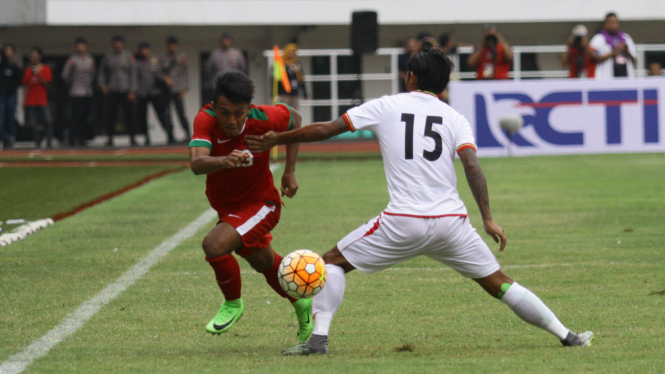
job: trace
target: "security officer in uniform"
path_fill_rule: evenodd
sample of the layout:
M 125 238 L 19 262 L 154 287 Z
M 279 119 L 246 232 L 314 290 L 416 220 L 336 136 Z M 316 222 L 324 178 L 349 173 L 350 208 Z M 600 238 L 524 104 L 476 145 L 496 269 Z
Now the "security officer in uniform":
M 101 63 L 99 68 L 98 83 L 106 98 L 107 128 L 107 133 L 109 138 L 106 145 L 112 147 L 117 117 L 118 108 L 122 107 L 123 112 L 125 119 L 125 125 L 129 133 L 131 145 L 137 145 L 134 138 L 134 121 L 133 104 L 136 100 L 137 77 L 136 68 L 136 62 L 133 54 L 125 49 L 125 40 L 121 35 L 117 35 L 112 38 L 113 44 L 113 51 L 105 56 Z
M 93 102 L 93 84 L 96 70 L 94 58 L 87 51 L 88 45 L 85 38 L 80 37 L 75 40 L 76 52 L 68 58 L 62 71 L 62 78 L 66 83 L 70 85 L 69 94 L 70 99 L 71 115 L 69 141 L 70 145 L 78 145 L 85 146 L 85 142 L 88 134 L 87 127 L 87 121 L 90 114 Z
M 167 51 L 160 59 L 160 65 L 168 91 L 168 96 L 169 102 L 174 104 L 180 124 L 186 135 L 186 141 L 189 141 L 190 135 L 189 122 L 185 114 L 184 101 L 188 88 L 188 58 L 184 53 L 178 51 L 179 47 L 178 40 L 174 36 L 170 36 L 166 39 Z M 170 109 L 168 109 L 168 114 L 170 119 Z
M 164 85 L 163 78 L 159 71 L 160 67 L 158 58 L 151 55 L 149 43 L 143 42 L 139 44 L 137 56 L 137 90 L 136 94 L 138 103 L 137 106 L 137 122 L 140 132 L 145 131 L 146 137 L 146 145 L 150 145 L 150 140 L 147 122 L 148 114 L 148 104 L 151 103 L 155 111 L 162 126 L 167 134 L 169 143 L 175 142 L 173 138 L 171 122 L 165 117 L 171 114 L 167 112 L 168 104 L 161 96 L 160 86 Z

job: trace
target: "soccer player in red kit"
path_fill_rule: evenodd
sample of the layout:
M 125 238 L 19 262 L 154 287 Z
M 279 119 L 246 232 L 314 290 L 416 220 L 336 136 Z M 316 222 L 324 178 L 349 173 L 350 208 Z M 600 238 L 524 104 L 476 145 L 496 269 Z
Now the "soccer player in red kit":
M 294 308 L 299 322 L 298 341 L 307 341 L 313 329 L 311 299 L 296 300 L 288 296 L 279 285 L 277 273 L 282 257 L 274 251 L 270 243 L 272 239 L 271 231 L 279 222 L 282 203 L 280 195 L 275 186 L 269 164 L 269 152 L 251 154 L 244 142 L 245 136 L 262 134 L 268 131 L 281 132 L 301 127 L 301 115 L 284 103 L 273 106 L 256 106 L 251 103 L 254 92 L 254 84 L 246 75 L 234 71 L 218 78 L 215 86 L 214 101 L 202 108 L 195 118 L 193 136 L 189 145 L 191 170 L 196 174 L 207 174 L 206 194 L 211 205 L 219 214 L 219 222 L 204 238 L 202 245 L 207 261 L 214 270 L 216 279 L 225 299 L 218 313 L 207 325 L 206 331 L 215 335 L 225 332 L 242 316 L 244 309 L 241 293 L 241 275 L 239 266 L 233 252 L 245 259 L 256 271 L 264 275 L 268 284 L 282 297 L 289 300 Z M 286 164 L 281 183 L 281 194 L 291 199 L 299 187 L 294 173 L 298 144 L 287 146 Z

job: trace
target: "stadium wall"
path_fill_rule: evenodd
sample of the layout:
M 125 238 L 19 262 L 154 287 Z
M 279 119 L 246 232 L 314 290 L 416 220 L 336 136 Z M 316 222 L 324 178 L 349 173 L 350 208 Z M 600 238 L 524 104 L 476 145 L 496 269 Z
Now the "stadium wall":
M 267 75 L 268 63 L 262 52 L 275 44 L 282 46 L 294 40 L 304 49 L 349 48 L 350 29 L 349 25 L 289 26 L 270 25 L 256 26 L 46 26 L 25 25 L 0 28 L 0 43 L 16 43 L 19 59 L 25 56 L 32 45 L 42 46 L 47 56 L 66 57 L 73 52 L 73 40 L 78 36 L 85 36 L 89 41 L 91 53 L 100 56 L 111 49 L 110 38 L 116 34 L 124 34 L 129 50 L 135 50 L 138 42 L 147 41 L 153 46 L 153 53 L 162 54 L 166 35 L 174 35 L 179 38 L 182 50 L 188 54 L 190 59 L 190 90 L 186 103 L 189 119 L 193 119 L 201 105 L 201 55 L 217 47 L 218 39 L 222 31 L 232 32 L 236 46 L 244 50 L 249 58 L 249 72 L 257 87 L 256 103 L 269 103 Z M 473 44 L 477 43 L 482 29 L 482 23 L 432 23 L 405 25 L 380 25 L 379 30 L 380 48 L 400 47 L 404 40 L 421 31 L 427 31 L 436 36 L 445 32 L 453 33 L 457 41 Z M 533 22 L 529 23 L 498 23 L 499 29 L 512 45 L 559 45 L 564 44 L 576 22 Z M 622 21 L 622 28 L 631 35 L 637 43 L 663 43 L 662 34 L 655 31 L 665 29 L 665 20 L 653 21 Z M 556 55 L 552 54 L 539 60 L 540 69 L 559 69 Z M 374 88 L 370 87 L 365 92 L 365 97 L 378 97 L 386 93 L 384 86 L 379 85 Z M 151 135 L 156 143 L 164 138 L 164 133 L 153 125 L 154 131 Z M 601 24 L 596 19 L 584 22 L 590 30 L 594 30 Z M 371 66 L 376 71 L 390 72 L 385 65 Z M 305 123 L 312 119 L 307 110 L 303 110 Z M 157 123 L 153 112 L 149 123 Z M 178 128 L 175 135 L 184 136 Z M 18 112 L 19 121 L 23 114 Z

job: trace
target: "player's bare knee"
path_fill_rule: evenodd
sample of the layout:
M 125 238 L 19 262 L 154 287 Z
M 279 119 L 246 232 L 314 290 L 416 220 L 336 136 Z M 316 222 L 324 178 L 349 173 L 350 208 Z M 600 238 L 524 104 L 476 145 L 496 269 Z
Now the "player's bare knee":
M 232 248 L 213 236 L 209 235 L 203 239 L 202 246 L 203 250 L 207 257 L 211 259 L 214 258 L 229 254 L 232 252 Z
M 341 253 L 336 245 L 334 248 L 324 254 L 322 257 L 324 261 L 327 265 L 333 265 L 341 267 L 344 269 L 345 273 L 347 273 L 355 269 L 346 259 Z

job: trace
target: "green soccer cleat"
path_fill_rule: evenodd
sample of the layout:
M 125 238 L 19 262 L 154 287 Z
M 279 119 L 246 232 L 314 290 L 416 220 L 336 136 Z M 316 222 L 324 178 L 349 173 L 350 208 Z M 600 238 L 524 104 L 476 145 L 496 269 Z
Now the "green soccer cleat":
M 297 338 L 298 342 L 306 342 L 310 337 L 314 328 L 313 320 L 312 315 L 312 298 L 308 299 L 300 299 L 292 303 L 298 320 L 298 327 Z
M 244 306 L 241 298 L 230 301 L 226 300 L 221 306 L 216 316 L 207 324 L 206 329 L 207 332 L 213 334 L 220 334 L 229 330 L 233 325 L 236 322 L 242 317 L 244 310 Z

